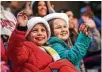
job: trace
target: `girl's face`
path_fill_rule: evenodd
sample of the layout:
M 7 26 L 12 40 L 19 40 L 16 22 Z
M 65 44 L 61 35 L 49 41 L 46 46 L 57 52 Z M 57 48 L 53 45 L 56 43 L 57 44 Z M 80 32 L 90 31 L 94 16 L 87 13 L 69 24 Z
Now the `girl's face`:
M 47 13 L 47 7 L 45 2 L 43 1 L 39 1 L 38 4 L 38 15 L 41 16 L 45 16 Z
M 64 20 L 60 19 L 55 19 L 53 25 L 54 31 L 53 29 L 54 33 L 55 36 L 60 38 L 64 40 L 67 40 L 69 36 L 69 30 L 67 25 Z
M 47 31 L 45 27 L 44 28 L 43 24 L 38 24 L 36 25 L 35 25 L 31 31 L 28 36 L 28 39 L 33 42 L 39 46 L 43 45 L 47 40 L 48 36 L 47 35 Z

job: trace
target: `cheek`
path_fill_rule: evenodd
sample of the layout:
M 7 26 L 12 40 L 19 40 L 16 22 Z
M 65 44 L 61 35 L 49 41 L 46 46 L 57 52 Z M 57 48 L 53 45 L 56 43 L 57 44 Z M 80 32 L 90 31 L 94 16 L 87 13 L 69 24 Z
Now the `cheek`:
M 61 33 L 60 30 L 55 29 L 54 31 L 54 35 L 58 37 L 60 34 Z
M 36 36 L 36 34 L 32 33 L 30 33 L 28 38 L 31 40 L 33 40 Z
M 48 38 L 48 34 L 46 32 L 44 35 L 46 39 Z
M 66 28 L 66 31 L 69 32 L 69 28 Z
M 45 5 L 44 9 L 47 11 L 47 7 Z

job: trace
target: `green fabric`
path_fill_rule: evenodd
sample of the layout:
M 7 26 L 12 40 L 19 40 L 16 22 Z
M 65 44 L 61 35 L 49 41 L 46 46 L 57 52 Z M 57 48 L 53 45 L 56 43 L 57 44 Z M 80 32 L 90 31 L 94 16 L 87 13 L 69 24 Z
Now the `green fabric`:
M 86 54 L 86 53 L 91 41 L 91 38 L 87 36 L 82 33 L 81 32 L 78 36 L 78 37 L 73 47 L 72 48 L 68 48 L 67 44 L 61 39 L 57 37 L 51 37 L 48 41 L 47 43 L 50 45 L 51 45 L 51 47 L 55 49 L 58 53 L 62 59 L 66 59 L 65 58 L 69 60 L 75 65 L 77 69 L 81 69 L 79 68 L 79 64 L 82 59 Z

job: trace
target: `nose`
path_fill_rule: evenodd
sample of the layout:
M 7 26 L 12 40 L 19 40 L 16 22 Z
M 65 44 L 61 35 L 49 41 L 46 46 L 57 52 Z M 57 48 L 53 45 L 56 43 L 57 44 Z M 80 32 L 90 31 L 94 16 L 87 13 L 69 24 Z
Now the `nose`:
M 43 5 L 42 8 L 43 9 L 45 9 L 47 7 Z
M 65 30 L 65 28 L 63 26 L 61 30 L 63 33 Z
M 39 30 L 37 34 L 39 36 L 43 35 L 41 34 L 43 33 Z

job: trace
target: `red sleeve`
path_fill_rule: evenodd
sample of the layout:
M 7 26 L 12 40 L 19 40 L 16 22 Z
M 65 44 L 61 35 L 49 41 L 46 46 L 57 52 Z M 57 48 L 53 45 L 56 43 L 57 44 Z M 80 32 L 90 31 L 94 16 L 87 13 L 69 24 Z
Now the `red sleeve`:
M 3 41 L 0 39 L 1 49 L 1 61 L 3 61 L 7 62 L 7 57 L 4 45 Z
M 28 58 L 28 54 L 29 54 L 26 48 L 26 47 L 23 46 L 24 40 L 25 40 L 25 36 L 26 32 L 22 31 L 17 31 L 19 30 L 15 29 L 12 34 L 9 40 L 7 52 L 9 59 L 16 64 L 21 64 L 25 62 Z
M 24 65 L 26 68 L 27 69 L 30 71 L 28 72 L 52 72 L 50 67 L 48 66 L 43 69 L 39 69 L 38 67 L 33 65 L 29 63 L 25 63 Z M 29 71 L 21 71 L 23 72 L 27 72 Z
M 62 66 L 66 66 L 68 68 L 65 70 L 69 70 L 67 69 L 74 70 L 69 72 L 78 72 L 78 71 L 72 63 L 66 59 L 62 59 L 60 60 L 59 60 L 55 62 L 49 64 L 48 66 L 52 69 L 60 69 Z M 64 72 L 63 70 L 62 72 Z

